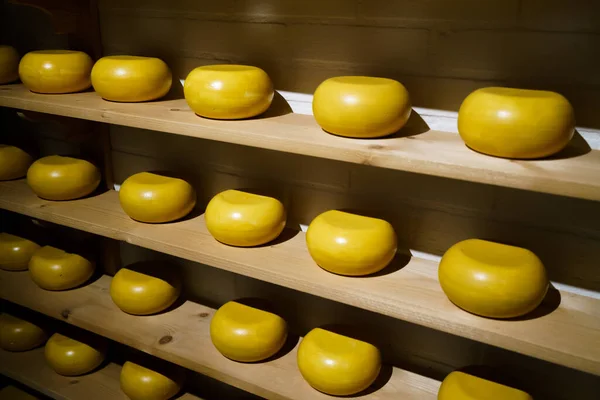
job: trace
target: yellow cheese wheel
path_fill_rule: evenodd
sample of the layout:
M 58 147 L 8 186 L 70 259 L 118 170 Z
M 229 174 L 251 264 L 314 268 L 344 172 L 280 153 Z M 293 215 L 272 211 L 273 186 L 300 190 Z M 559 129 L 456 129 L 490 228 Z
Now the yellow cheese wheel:
M 131 176 L 124 181 L 120 188 L 119 197 L 122 208 L 131 218 L 141 222 L 152 223 L 160 223 L 173 221 L 185 217 L 196 205 L 196 194 L 194 188 L 187 182 L 181 179 L 147 172 L 143 172 Z
M 465 373 L 458 371 L 454 371 L 445 378 L 438 393 L 438 400 L 533 400 L 533 397 L 523 391 L 506 386 Z
M 120 382 L 121 390 L 132 400 L 169 400 L 181 390 L 182 378 L 172 379 L 162 374 L 132 362 L 128 361 L 124 363 L 120 376 Z
M 34 253 L 29 263 L 29 270 L 33 281 L 42 288 L 48 290 L 65 290 L 74 288 L 86 282 L 92 275 L 95 268 L 94 264 L 82 256 L 75 254 L 71 254 L 59 249 L 49 246 L 44 246 Z
M 5 350 L 18 352 L 23 351 L 27 351 L 42 345 L 46 340 L 46 335 L 43 329 L 32 323 L 5 313 L 0 315 L 0 347 Z
M 19 66 L 19 75 L 21 80 L 26 87 L 33 92 L 49 94 L 55 94 L 79 92 L 88 89 L 91 85 L 91 81 L 90 76 L 93 64 L 92 60 L 85 52 L 66 50 L 41 50 L 27 53 L 21 60 Z
M 39 398 L 32 395 L 14 386 L 6 386 L 0 390 L 0 400 L 38 400 Z
M 33 160 L 29 154 L 17 147 L 8 145 L 0 144 L 0 181 L 16 179 L 24 177 L 26 175 L 27 171 Z
M 381 367 L 381 356 L 379 350 L 374 346 L 366 342 L 352 338 L 319 328 L 315 328 L 306 335 L 299 345 L 297 358 L 299 370 L 304 378 L 313 388 L 330 395 L 343 396 L 353 395 L 362 391 L 371 385 L 379 374 Z
M 283 204 L 275 198 L 234 190 L 227 190 L 213 197 L 207 206 L 205 213 L 205 217 L 207 228 L 214 238 L 221 242 L 229 245 L 246 247 L 259 245 L 267 243 L 279 236 L 286 224 L 286 214 Z
M 386 267 L 394 258 L 397 248 L 397 239 L 393 227 L 386 221 L 380 219 L 334 210 L 330 210 L 319 215 L 310 223 L 306 236 L 307 246 L 310 254 L 317 264 L 324 269 L 337 274 L 358 276 L 374 273 Z
M 139 263 L 127 268 L 122 268 L 115 275 L 111 282 L 110 293 L 112 299 L 119 308 L 125 312 L 137 315 L 145 315 L 154 314 L 163 311 L 174 303 L 180 294 L 180 282 L 171 271 L 168 266 L 148 263 Z
M 212 341 L 216 348 L 227 358 L 241 362 L 254 362 L 267 359 L 279 351 L 287 340 L 287 324 L 281 317 L 273 313 L 234 301 L 230 301 L 219 308 L 211 320 L 210 331 Z
M 98 169 L 91 163 L 85 160 L 69 157 L 55 155 L 41 158 L 34 162 L 29 169 L 27 173 L 27 183 L 36 194 L 40 197 L 49 200 L 71 200 L 80 198 L 86 196 L 94 191 L 98 186 L 101 179 L 101 175 Z
M 0 233 L 0 269 L 12 271 L 18 271 L 27 270 L 29 262 L 32 256 L 40 247 L 40 246 L 30 240 L 6 233 Z
M 18 68 L 20 57 L 17 51 L 13 47 L 5 45 L 0 45 L 0 85 L 10 83 L 15 81 L 19 78 L 18 73 Z
M 216 119 L 240 119 L 253 117 L 264 112 L 269 108 L 274 96 L 274 91 L 272 83 L 266 72 L 257 67 L 241 65 L 210 65 L 196 68 L 187 76 L 184 85 L 184 92 L 185 98 L 191 109 L 197 114 L 204 117 Z
M 409 94 L 405 87 L 399 82 L 392 79 L 360 76 L 342 76 L 328 79 L 320 84 L 314 93 L 313 104 L 313 114 L 319 125 L 326 131 L 335 135 L 358 138 L 372 138 L 386 136 L 396 132 L 405 125 L 411 115 L 411 106 Z
M 477 90 L 469 95 L 463 102 L 460 108 L 458 118 L 458 130 L 466 145 L 479 152 L 498 157 L 526 159 L 545 157 L 558 152 L 566 146 L 573 136 L 575 127 L 574 111 L 568 100 L 558 93 L 546 91 L 517 89 L 498 87 L 490 87 Z
M 160 98 L 167 94 L 171 87 L 172 79 L 171 71 L 165 62 L 157 58 L 133 56 L 108 56 L 102 58 L 95 63 L 91 73 L 91 79 L 94 90 L 107 100 L 121 102 L 141 102 L 153 100 Z
M 549 283 L 543 264 L 535 254 L 526 249 L 478 239 L 470 239 L 455 244 L 444 254 L 439 267 L 439 281 L 444 292 L 453 303 L 467 311 L 483 316 L 495 318 L 509 318 L 524 315 L 536 308 L 543 300 L 549 287 Z
M 47 363 L 56 373 L 66 376 L 76 376 L 86 374 L 97 368 L 104 360 L 107 346 L 103 343 L 93 346 L 65 336 L 56 332 L 47 342 L 45 348 L 45 358 Z

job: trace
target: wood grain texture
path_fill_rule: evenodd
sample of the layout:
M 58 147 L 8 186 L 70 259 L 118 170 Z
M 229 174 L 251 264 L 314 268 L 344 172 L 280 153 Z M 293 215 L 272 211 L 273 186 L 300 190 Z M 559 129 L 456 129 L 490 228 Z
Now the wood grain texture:
M 297 345 L 286 353 L 266 362 L 245 364 L 232 361 L 222 356 L 213 345 L 210 338 L 210 321 L 215 310 L 189 301 L 163 314 L 142 317 L 126 314 L 116 307 L 109 295 L 111 278 L 105 275 L 94 282 L 78 289 L 61 292 L 43 291 L 32 282 L 28 273 L 7 273 L 3 270 L 0 274 L 0 286 L 3 298 L 96 333 L 245 390 L 270 399 L 329 399 L 330 397 L 314 390 L 304 381 L 296 365 Z M 369 399 L 394 399 L 435 400 L 440 382 L 394 367 L 390 379 L 384 386 L 360 398 Z
M 0 207 L 12 211 L 111 238 L 297 290 L 500 347 L 594 374 L 600 375 L 600 301 L 566 292 L 555 292 L 551 303 L 543 305 L 528 318 L 505 321 L 482 318 L 462 311 L 449 302 L 440 287 L 437 278 L 437 263 L 413 257 L 406 266 L 394 264 L 375 276 L 356 278 L 333 275 L 317 267 L 306 250 L 305 235 L 298 232 L 283 233 L 289 237 L 269 245 L 255 248 L 235 248 L 224 245 L 213 239 L 205 226 L 202 215 L 171 224 L 149 225 L 131 220 L 121 209 L 117 193 L 111 191 L 89 198 L 67 202 L 50 202 L 37 198 L 23 180 L 0 183 Z M 559 296 L 560 306 L 555 308 Z
M 107 102 L 92 92 L 55 96 L 50 96 L 31 93 L 21 85 L 6 85 L 0 91 L 0 106 L 16 108 L 177 134 L 323 158 L 470 181 L 600 201 L 600 151 L 591 151 L 582 155 L 578 155 L 581 148 L 574 148 L 552 159 L 529 161 L 507 160 L 486 156 L 469 150 L 456 134 L 421 129 L 415 126 L 400 132 L 400 137 L 369 140 L 348 139 L 327 134 L 321 130 L 311 116 L 290 113 L 277 116 L 278 110 L 273 109 L 262 117 L 240 121 L 219 121 L 200 118 L 190 111 L 183 99 L 134 104 Z
M 121 366 L 114 363 L 107 363 L 91 373 L 75 377 L 62 376 L 54 372 L 45 361 L 44 348 L 42 347 L 26 352 L 10 352 L 0 349 L 0 373 L 54 399 L 61 400 L 125 400 L 129 398 L 120 390 L 120 378 Z M 201 400 L 197 397 L 186 393 L 175 397 L 179 400 Z

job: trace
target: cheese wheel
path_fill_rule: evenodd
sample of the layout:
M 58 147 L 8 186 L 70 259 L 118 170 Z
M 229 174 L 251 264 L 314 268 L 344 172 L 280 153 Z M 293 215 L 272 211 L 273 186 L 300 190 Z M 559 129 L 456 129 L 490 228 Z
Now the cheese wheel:
M 330 210 L 321 214 L 314 219 L 309 226 L 306 236 L 307 247 L 311 256 L 319 266 L 326 270 L 337 274 L 358 276 L 371 274 L 379 271 L 387 266 L 395 256 L 397 248 L 397 239 L 393 227 L 385 220 L 334 210 Z
M 211 321 L 210 331 L 213 344 L 224 356 L 233 360 L 243 362 L 255 362 L 269 358 L 281 349 L 287 339 L 287 326 L 285 320 L 276 314 L 253 307 L 234 301 L 230 301 L 218 309 Z
M 498 318 L 509 318 L 524 315 L 536 308 L 545 297 L 549 284 L 545 269 L 540 259 L 533 253 L 526 249 L 478 239 L 470 239 L 455 244 L 443 256 L 439 266 L 439 281 L 444 292 L 453 303 L 469 312 L 487 317 Z
M 253 117 L 263 113 L 269 108 L 274 96 L 274 91 L 272 83 L 266 72 L 257 67 L 241 65 L 210 65 L 199 67 L 190 72 L 184 83 L 184 92 L 185 98 L 191 109 L 199 116 L 216 119 L 240 119 Z
M 161 98 L 169 92 L 172 82 L 172 74 L 166 63 L 158 58 L 149 57 L 129 56 L 111 56 L 103 57 L 94 64 L 91 74 L 92 85 L 97 93 L 107 100 L 121 102 L 140 102 L 149 101 Z
M 386 136 L 396 132 L 405 125 L 411 115 L 411 106 L 409 93 L 401 83 L 392 79 L 360 76 L 342 76 L 328 79 L 319 85 L 314 94 L 312 107 L 314 116 L 318 123 L 325 131 L 336 135 L 357 138 L 372 138 Z
M 458 118 L 458 131 L 466 145 L 476 151 L 493 156 L 508 158 L 529 159 L 549 156 L 562 150 L 573 137 L 575 126 L 574 110 L 568 100 L 558 93 L 546 91 L 517 89 L 498 87 L 490 87 L 477 90 L 469 95 L 463 102 L 460 108 Z
M 88 89 L 91 85 L 91 78 L 90 78 L 93 62 L 91 58 L 85 52 L 66 50 L 41 50 L 27 53 L 21 60 L 19 64 L 19 76 L 24 85 L 33 92 L 47 94 L 57 94 L 78 92 Z
M 275 239 L 284 229 L 286 222 L 286 214 L 283 204 L 275 198 L 234 190 L 227 190 L 213 197 L 207 206 L 205 213 L 205 219 L 208 230 L 216 240 L 229 245 L 246 247 L 262 245 Z

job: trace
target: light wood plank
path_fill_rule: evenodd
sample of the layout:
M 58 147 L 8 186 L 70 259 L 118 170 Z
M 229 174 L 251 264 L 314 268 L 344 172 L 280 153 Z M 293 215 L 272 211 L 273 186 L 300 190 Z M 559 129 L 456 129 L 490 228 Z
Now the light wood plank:
M 65 377 L 54 372 L 45 362 L 44 347 L 25 352 L 11 352 L 0 349 L 0 374 L 7 376 L 45 395 L 58 400 L 126 400 L 129 398 L 120 390 L 120 378 L 121 366 L 114 363 L 108 363 L 92 373 L 75 377 Z M 175 397 L 179 400 L 201 400 L 192 394 L 185 393 Z
M 245 364 L 232 361 L 222 356 L 212 344 L 210 337 L 210 320 L 216 310 L 188 301 L 170 311 L 159 315 L 140 317 L 127 314 L 116 307 L 109 295 L 111 278 L 105 275 L 89 285 L 71 291 L 53 292 L 42 290 L 31 281 L 28 272 L 9 273 L 3 270 L 0 274 L 0 288 L 3 298 L 99 334 L 253 393 L 271 399 L 327 399 L 332 397 L 316 392 L 304 381 L 296 365 L 297 345 L 286 354 L 267 362 Z M 398 398 L 420 400 L 435 400 L 440 382 L 394 367 L 390 380 L 378 390 L 360 398 L 377 400 Z
M 0 88 L 0 106 L 10 107 L 108 123 L 147 129 L 274 150 L 431 175 L 600 201 L 600 151 L 591 151 L 583 155 L 569 155 L 564 158 L 530 161 L 506 160 L 487 156 L 468 150 L 457 134 L 430 130 L 420 134 L 419 126 L 411 126 L 402 133 L 413 136 L 368 140 L 348 139 L 327 134 L 322 131 L 311 116 L 295 114 L 276 115 L 278 110 L 273 110 L 263 117 L 240 121 L 219 121 L 200 118 L 190 111 L 183 99 L 134 104 L 107 102 L 92 92 L 55 96 L 42 95 L 29 92 L 21 85 L 7 85 Z M 580 142 L 577 146 L 584 147 Z
M 594 374 L 600 375 L 600 300 L 561 291 L 560 307 L 550 313 L 550 305 L 543 305 L 535 312 L 535 318 L 505 321 L 482 318 L 465 312 L 452 305 L 442 291 L 437 280 L 437 263 L 413 257 L 407 265 L 400 269 L 386 274 L 362 278 L 344 277 L 328 273 L 317 266 L 307 253 L 304 233 L 298 233 L 284 241 L 257 248 L 236 248 L 223 245 L 212 238 L 205 226 L 203 215 L 172 224 L 151 225 L 133 221 L 121 210 L 117 192 L 110 191 L 90 198 L 67 202 L 49 202 L 36 197 L 23 180 L 0 183 L 0 207 L 15 212 L 130 243 L 136 245 L 301 291 L 507 349 Z M 3 284 L 4 292 L 16 286 Z

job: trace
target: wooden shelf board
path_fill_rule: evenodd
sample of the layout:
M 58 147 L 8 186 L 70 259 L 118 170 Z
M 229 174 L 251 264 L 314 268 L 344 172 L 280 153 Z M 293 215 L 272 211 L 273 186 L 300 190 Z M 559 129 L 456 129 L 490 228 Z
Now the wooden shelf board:
M 303 379 L 296 365 L 297 345 L 286 354 L 267 362 L 245 364 L 232 361 L 222 356 L 213 345 L 210 338 L 210 321 L 215 310 L 189 301 L 168 312 L 152 316 L 135 316 L 124 313 L 114 305 L 109 294 L 111 277 L 105 275 L 90 284 L 74 290 L 59 292 L 46 291 L 36 286 L 30 278 L 28 272 L 14 272 L 0 271 L 0 291 L 5 299 L 112 339 L 255 394 L 271 399 L 330 399 L 331 397 L 314 390 Z M 440 382 L 394 367 L 390 379 L 383 387 L 361 398 L 367 399 L 397 399 L 436 400 Z
M 449 301 L 441 290 L 437 277 L 437 263 L 413 257 L 408 264 L 399 270 L 370 277 L 343 277 L 326 272 L 316 265 L 306 250 L 305 235 L 300 232 L 284 241 L 256 248 L 238 248 L 226 246 L 214 240 L 206 228 L 202 215 L 175 223 L 154 225 L 133 221 L 121 209 L 117 192 L 111 191 L 84 199 L 66 202 L 54 202 L 43 200 L 35 196 L 24 180 L 0 182 L 0 208 L 111 238 L 297 290 L 507 349 L 527 355 L 595 374 L 600 376 L 600 300 L 566 292 L 560 292 L 560 307 L 550 312 L 551 304 L 543 304 L 533 314 L 535 318 L 504 321 L 479 317 L 460 310 Z
M 22 352 L 10 352 L 0 349 L 0 374 L 4 375 L 54 399 L 61 400 L 128 400 L 127 396 L 120 390 L 120 376 L 121 366 L 113 363 L 108 363 L 92 373 L 75 377 L 65 377 L 54 372 L 45 361 L 44 348 L 40 347 L 30 351 Z M 183 394 L 175 398 L 179 400 L 201 400 L 197 397 L 189 394 Z
M 94 92 L 88 92 L 64 95 L 45 95 L 32 93 L 19 84 L 1 86 L 0 91 L 0 106 L 8 107 L 158 131 L 267 149 L 437 176 L 593 200 L 600 200 L 600 151 L 592 151 L 580 156 L 528 161 L 508 160 L 482 155 L 468 149 L 457 134 L 432 130 L 412 136 L 365 140 L 343 138 L 327 134 L 320 129 L 312 116 L 291 113 L 239 121 L 217 121 L 197 117 L 188 107 L 184 99 L 158 101 L 146 103 L 118 103 L 105 101 Z M 418 133 L 418 129 L 411 126 L 406 132 L 412 131 Z

